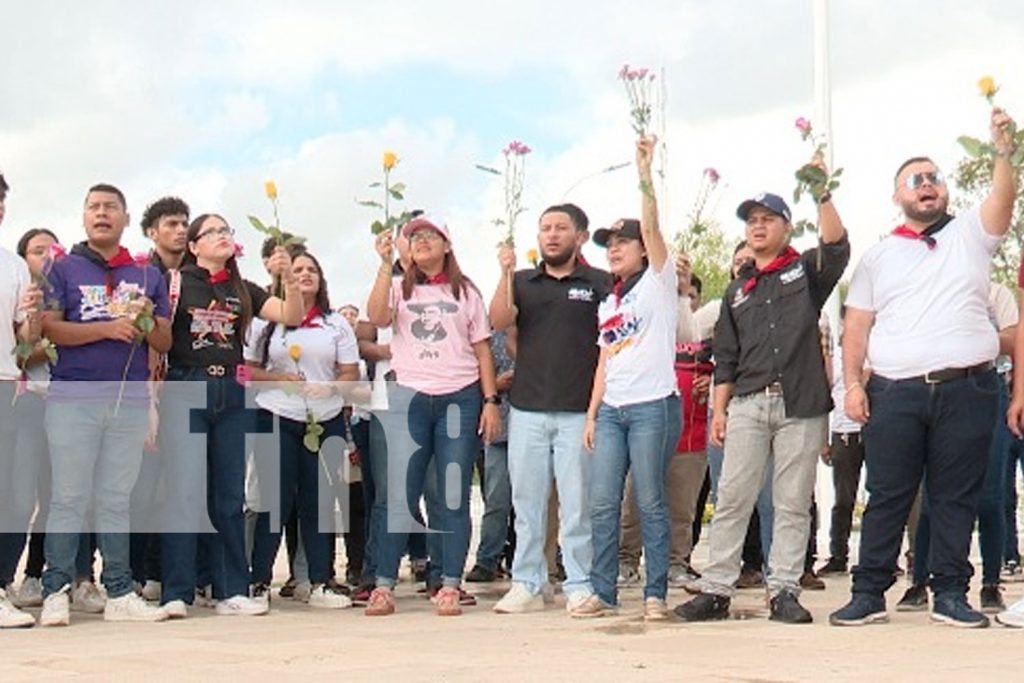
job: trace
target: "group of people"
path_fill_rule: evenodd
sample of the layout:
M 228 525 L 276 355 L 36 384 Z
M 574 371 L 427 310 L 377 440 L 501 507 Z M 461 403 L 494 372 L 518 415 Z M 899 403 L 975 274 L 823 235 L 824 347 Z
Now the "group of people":
M 459 265 L 447 224 L 419 211 L 396 234 L 386 231 L 373 238 L 380 263 L 362 322 L 355 307 L 333 312 L 320 263 L 306 246 L 268 241 L 263 251 L 270 287 L 243 280 L 231 226 L 218 214 L 191 217 L 184 201 L 168 197 L 149 206 L 141 224 L 155 245 L 147 263 L 131 257 L 120 243 L 129 220 L 124 195 L 113 185 L 91 187 L 84 205 L 85 240 L 63 255 L 46 229 L 26 232 L 0 283 L 1 338 L 13 351 L 1 357 L 4 446 L 0 460 L 0 626 L 28 626 L 36 620 L 19 605 L 41 605 L 41 625 L 67 625 L 73 608 L 100 612 L 114 622 L 185 618 L 196 604 L 214 605 L 218 615 L 266 614 L 283 523 L 291 518 L 288 589 L 316 608 L 363 606 L 366 616 L 393 615 L 401 561 L 407 553 L 439 616 L 456 616 L 476 600 L 462 582 L 498 579 L 503 552 L 511 557 L 511 586 L 492 610 L 506 614 L 543 610 L 554 601 L 553 578 L 560 583 L 570 617 L 595 618 L 617 611 L 619 586 L 635 578 L 643 554 L 643 618 L 692 622 L 727 618 L 752 535 L 773 621 L 812 622 L 798 598 L 813 568 L 814 491 L 818 457 L 827 452 L 837 470 L 832 552 L 821 573 L 847 572 L 849 528 L 863 461 L 869 494 L 849 604 L 829 616 L 833 625 L 859 625 L 886 620 L 885 591 L 893 584 L 905 525 L 920 494 L 914 588 L 932 588 L 932 618 L 958 626 L 985 626 L 989 619 L 967 602 L 970 540 L 983 488 L 1004 491 L 1006 460 L 986 456 L 997 447 L 1007 452 L 1024 419 L 1024 340 L 998 319 L 990 299 L 990 260 L 1009 228 L 1017 187 L 1011 163 L 1013 121 L 999 109 L 992 111 L 993 181 L 982 204 L 951 217 L 944 177 L 928 157 L 911 158 L 896 170 L 893 199 L 906 221 L 869 250 L 853 273 L 843 315 L 841 352 L 832 354 L 819 320 L 850 259 L 850 243 L 830 193 L 818 196 L 819 244 L 801 254 L 790 246 L 791 210 L 779 195 L 761 193 L 738 206 L 746 237 L 736 249 L 732 279 L 721 300 L 698 306 L 700 282 L 684 253 L 672 256 L 661 229 L 651 172 L 656 140 L 641 136 L 636 146 L 641 212 L 593 232 L 593 242 L 607 252 L 608 270 L 587 264 L 580 249 L 591 238 L 587 214 L 573 204 L 552 205 L 538 219 L 539 265 L 518 270 L 511 243 L 499 250 L 500 281 L 489 301 Z M 476 561 L 468 575 L 473 472 L 480 462 L 485 506 Z M 714 500 L 708 563 L 698 572 L 691 560 L 707 495 Z M 349 586 L 335 579 L 334 553 L 338 509 L 348 533 Z M 1024 600 L 998 614 L 1003 624 L 1024 627 Z M 1001 351 L 1014 356 L 1012 391 L 994 363 Z M 1006 527 L 998 533 L 994 580 L 986 564 L 985 587 L 998 583 Z M 93 541 L 103 557 L 102 593 L 92 581 Z M 695 595 L 672 611 L 667 602 L 670 584 Z M 27 544 L 26 579 L 14 590 L 14 573 Z M 359 486 L 345 475 L 355 463 L 363 473 Z M 37 595 L 25 589 L 44 567 Z M 8 186 L 0 179 L 0 220 Z

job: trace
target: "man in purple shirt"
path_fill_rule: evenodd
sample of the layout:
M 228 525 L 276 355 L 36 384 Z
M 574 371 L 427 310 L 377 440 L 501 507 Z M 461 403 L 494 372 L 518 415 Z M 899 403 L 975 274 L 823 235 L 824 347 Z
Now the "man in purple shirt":
M 102 580 L 108 596 L 103 618 L 109 621 L 158 621 L 168 618 L 163 609 L 150 607 L 134 593 L 129 561 L 129 498 L 140 468 L 147 429 L 149 348 L 163 354 L 171 345 L 167 287 L 158 270 L 144 259 L 134 260 L 120 242 L 129 218 L 123 193 L 112 185 L 95 185 L 86 196 L 83 219 L 88 240 L 76 245 L 68 256 L 54 263 L 48 276 L 47 307 L 43 322 L 43 333 L 58 346 L 59 361 L 54 365 L 46 417 L 52 469 L 52 495 L 45 547 L 47 568 L 43 576 L 44 602 L 40 623 L 45 626 L 69 624 L 69 596 L 79 539 L 91 503 L 103 562 Z

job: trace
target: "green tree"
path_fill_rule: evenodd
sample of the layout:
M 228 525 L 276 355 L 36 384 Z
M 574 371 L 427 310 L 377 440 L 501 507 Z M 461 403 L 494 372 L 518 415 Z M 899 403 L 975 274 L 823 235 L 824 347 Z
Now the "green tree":
M 690 258 L 692 270 L 702 281 L 702 300 L 707 301 L 721 297 L 730 280 L 730 269 L 734 245 L 725 236 L 715 221 L 707 220 L 692 226 L 675 236 L 674 245 L 678 251 L 685 252 Z

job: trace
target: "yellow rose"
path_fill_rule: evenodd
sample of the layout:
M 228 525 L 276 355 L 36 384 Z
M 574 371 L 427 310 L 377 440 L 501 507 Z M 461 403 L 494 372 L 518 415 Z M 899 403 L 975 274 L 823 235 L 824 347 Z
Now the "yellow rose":
M 389 171 L 397 164 L 398 158 L 396 154 L 392 151 L 385 151 L 383 155 L 383 167 L 385 171 Z
M 300 359 L 302 354 L 302 350 L 300 344 L 291 344 L 288 349 L 288 353 L 291 359 L 297 363 Z
M 984 76 L 979 80 L 977 85 L 983 96 L 990 98 L 995 95 L 998 90 L 999 89 L 994 80 L 991 76 Z
M 271 180 L 265 181 L 265 193 L 268 198 L 272 200 L 277 200 L 278 194 L 275 182 Z
M 532 264 L 537 264 L 539 257 L 539 252 L 535 249 L 529 249 L 526 254 L 527 260 Z

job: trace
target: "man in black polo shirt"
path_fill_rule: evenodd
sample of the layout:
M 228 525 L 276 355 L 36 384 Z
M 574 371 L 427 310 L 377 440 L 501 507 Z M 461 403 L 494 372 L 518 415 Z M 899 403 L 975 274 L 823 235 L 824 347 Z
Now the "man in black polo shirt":
M 518 331 L 516 370 L 510 394 L 508 459 L 515 515 L 516 547 L 512 570 L 513 587 L 494 608 L 498 613 L 516 613 L 543 609 L 548 573 L 544 553 L 547 524 L 547 508 L 554 471 L 559 502 L 560 540 L 567 578 L 563 585 L 570 615 L 592 594 L 589 577 L 592 561 L 591 533 L 587 497 L 589 482 L 589 455 L 584 451 L 582 439 L 590 393 L 598 357 L 597 306 L 612 289 L 610 274 L 581 263 L 578 251 L 588 238 L 586 214 L 572 203 L 549 207 L 540 218 L 538 245 L 543 261 L 539 267 L 515 271 L 515 255 L 511 247 L 503 247 L 499 257 L 503 273 L 490 306 L 491 324 L 499 331 L 515 325 Z M 513 297 L 509 297 L 509 279 L 514 274 Z
M 763 483 L 766 465 L 774 457 L 773 486 L 774 522 L 767 580 L 772 619 L 786 623 L 809 623 L 813 618 L 797 601 L 810 525 L 809 517 L 818 455 L 826 442 L 828 412 L 832 405 L 817 328 L 820 311 L 849 261 L 850 251 L 844 228 L 828 194 L 820 205 L 821 246 L 800 254 L 786 243 L 792 229 L 789 206 L 778 196 L 764 193 L 739 205 L 737 214 L 746 224 L 746 241 L 754 253 L 754 262 L 743 267 L 726 291 L 712 344 L 716 361 L 714 411 L 710 440 L 725 447 L 725 454 L 711 532 L 710 561 L 697 585 L 702 593 L 674 610 L 686 622 L 726 618 L 740 567 L 740 556 L 749 517 Z

